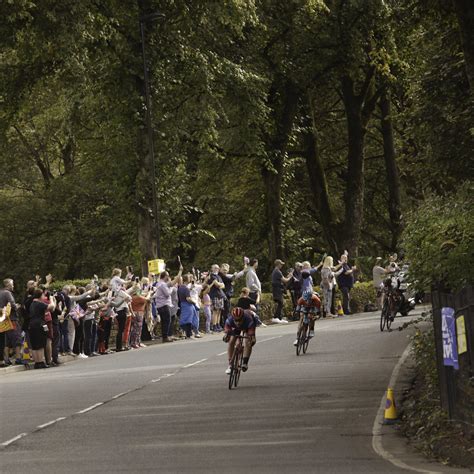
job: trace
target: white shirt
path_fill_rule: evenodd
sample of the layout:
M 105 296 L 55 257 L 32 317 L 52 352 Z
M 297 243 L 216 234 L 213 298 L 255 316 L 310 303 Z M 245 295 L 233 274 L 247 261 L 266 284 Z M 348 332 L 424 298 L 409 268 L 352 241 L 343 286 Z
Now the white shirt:
M 261 292 L 261 283 L 253 267 L 249 267 L 247 271 L 246 278 L 246 286 L 249 288 L 250 292 Z

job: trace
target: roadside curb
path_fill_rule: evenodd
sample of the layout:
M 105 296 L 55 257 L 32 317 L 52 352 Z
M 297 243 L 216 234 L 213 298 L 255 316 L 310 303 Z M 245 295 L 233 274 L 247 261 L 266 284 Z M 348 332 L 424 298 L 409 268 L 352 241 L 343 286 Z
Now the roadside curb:
M 373 439 L 373 447 L 376 453 L 398 467 L 409 471 L 433 474 L 445 473 L 448 474 L 456 474 L 471 473 L 469 469 L 446 466 L 436 461 L 426 458 L 409 444 L 409 440 L 402 435 L 397 425 L 382 425 L 384 406 L 385 394 L 374 424 Z M 390 381 L 389 386 L 394 390 L 395 400 L 401 400 L 404 394 L 411 386 L 415 375 L 414 368 L 414 362 L 410 344 L 406 349 L 400 360 L 400 365 L 395 368 Z

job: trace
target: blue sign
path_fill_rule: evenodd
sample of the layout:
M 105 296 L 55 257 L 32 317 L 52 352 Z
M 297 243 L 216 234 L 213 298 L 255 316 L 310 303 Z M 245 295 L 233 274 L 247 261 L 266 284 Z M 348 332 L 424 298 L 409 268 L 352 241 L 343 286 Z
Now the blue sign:
M 443 307 L 441 312 L 442 320 L 443 357 L 445 366 L 451 366 L 457 370 L 459 369 L 458 358 L 455 319 L 455 312 L 453 308 L 447 307 Z

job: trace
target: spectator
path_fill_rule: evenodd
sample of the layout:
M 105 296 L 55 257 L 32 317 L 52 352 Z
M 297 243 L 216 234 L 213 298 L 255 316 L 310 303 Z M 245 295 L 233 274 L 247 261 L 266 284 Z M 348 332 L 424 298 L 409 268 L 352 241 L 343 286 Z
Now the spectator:
M 22 339 L 21 334 L 21 328 L 19 321 L 17 307 L 13 294 L 14 288 L 14 281 L 11 279 L 5 279 L 3 282 L 3 288 L 0 292 L 0 309 L 5 307 L 10 303 L 10 319 L 13 325 L 13 328 L 5 333 L 0 333 L 0 350 L 3 355 L 4 365 L 12 365 L 9 356 L 10 350 L 15 350 L 15 364 L 22 365 L 21 352 Z
M 340 262 L 342 266 L 342 270 L 338 277 L 337 281 L 343 297 L 343 311 L 345 315 L 351 315 L 350 306 L 350 292 L 353 286 L 354 282 L 354 277 L 353 273 L 357 268 L 356 266 L 352 266 L 348 264 L 348 258 L 347 254 L 343 254 L 340 259 Z
M 211 266 L 211 270 L 208 281 L 209 289 L 209 293 L 212 303 L 212 325 L 211 330 L 215 332 L 219 332 L 224 329 L 220 326 L 220 321 L 221 313 L 224 308 L 224 301 L 225 295 L 223 291 L 225 287 L 224 283 L 219 275 L 219 266 L 215 264 Z
M 60 352 L 64 355 L 67 353 L 72 352 L 72 348 L 69 344 L 69 337 L 68 333 L 69 327 L 69 315 L 71 308 L 71 300 L 69 296 L 71 289 L 69 285 L 65 285 L 62 290 L 58 294 L 58 298 L 61 303 L 61 313 L 62 314 L 58 315 L 59 327 L 60 336 L 59 347 Z
M 33 300 L 29 306 L 29 324 L 28 328 L 32 352 L 33 359 L 35 363 L 33 368 L 38 369 L 50 367 L 45 362 L 45 351 L 47 340 L 48 327 L 45 318 L 46 311 L 53 311 L 55 308 L 55 301 L 52 296 L 49 305 L 42 301 L 43 294 L 43 290 L 35 287 L 33 294 Z
M 255 259 L 250 260 L 246 275 L 246 287 L 248 287 L 250 291 L 249 295 L 256 303 L 257 309 L 260 302 L 262 289 L 260 280 L 257 275 L 256 271 L 258 267 L 258 261 L 259 260 Z
M 211 330 L 212 310 L 211 305 L 212 307 L 212 302 L 209 293 L 210 287 L 204 282 L 201 293 L 201 298 L 203 306 L 203 310 L 205 318 L 205 328 L 206 334 L 210 334 Z
M 161 320 L 162 341 L 165 343 L 172 342 L 174 341 L 169 337 L 171 317 L 171 309 L 172 305 L 171 294 L 171 289 L 178 281 L 181 278 L 182 270 L 181 266 L 179 272 L 175 279 L 171 280 L 168 272 L 166 271 L 162 272 L 159 277 L 159 281 L 157 284 L 155 289 L 154 300 L 157 312 Z
M 114 268 L 112 272 L 112 276 L 110 281 L 109 284 L 109 288 L 113 291 L 117 291 L 123 288 L 125 282 L 126 281 L 121 278 L 122 272 L 122 270 L 118 268 Z
M 272 275 L 271 279 L 272 283 L 272 292 L 273 300 L 276 304 L 275 312 L 272 321 L 274 323 L 288 323 L 285 317 L 282 320 L 283 300 L 283 296 L 284 284 L 288 283 L 291 279 L 292 275 L 291 273 L 286 277 L 283 276 L 281 269 L 285 263 L 281 260 L 277 258 L 274 263 L 275 266 Z
M 342 271 L 342 265 L 340 264 L 334 268 L 333 263 L 333 259 L 331 256 L 327 256 L 323 262 L 323 266 L 321 270 L 321 289 L 323 294 L 324 304 L 324 314 L 330 317 L 335 317 L 331 310 L 332 308 L 333 293 L 336 283 L 336 278 Z
M 54 337 L 53 332 L 53 326 L 52 321 L 53 317 L 52 315 L 52 311 L 46 310 L 44 317 L 45 322 L 47 327 L 47 336 L 45 350 L 45 361 L 48 366 L 52 365 L 52 342 Z M 43 291 L 43 296 L 42 294 L 41 300 L 49 306 L 51 302 L 51 294 L 47 288 L 42 287 Z
M 127 319 L 128 311 L 128 306 L 131 299 L 130 295 L 125 290 L 122 286 L 118 287 L 119 281 L 119 277 L 115 281 L 111 280 L 111 284 L 113 288 L 112 295 L 112 299 L 110 302 L 111 305 L 115 310 L 117 314 L 116 319 L 118 327 L 116 338 L 116 352 L 120 352 L 124 350 L 123 343 L 123 336 L 125 329 Z M 120 281 L 124 281 L 120 279 Z
M 183 275 L 183 282 L 178 288 L 178 296 L 180 307 L 180 319 L 179 323 L 181 328 L 185 331 L 186 339 L 190 339 L 192 335 L 192 330 L 193 324 L 195 320 L 196 308 L 189 289 L 188 285 L 190 282 L 190 275 Z
M 142 294 L 141 285 L 138 283 L 133 286 L 131 303 L 132 315 L 132 322 L 130 338 L 130 344 L 133 349 L 139 349 L 141 346 L 141 336 L 142 328 L 146 306 L 150 303 L 151 293 L 146 294 Z
M 95 284 L 87 287 L 87 288 L 92 290 L 92 292 L 85 304 L 85 311 L 83 327 L 84 335 L 83 350 L 83 354 L 88 357 L 99 355 L 96 351 L 97 333 L 96 314 L 101 308 L 105 306 L 106 302 L 101 296 Z
M 380 265 L 383 258 L 377 256 L 375 264 L 372 270 L 373 278 L 373 285 L 376 292 L 376 301 L 377 309 L 381 311 L 383 304 L 383 296 L 382 285 L 384 278 L 388 271 Z
M 179 318 L 179 312 L 180 310 L 179 305 L 178 292 L 177 294 L 178 287 L 182 282 L 182 277 L 179 277 L 174 285 L 170 289 L 172 306 L 170 308 L 170 322 L 168 332 L 168 340 L 174 341 L 178 338 L 174 338 L 177 321 Z
M 394 273 L 400 270 L 399 266 L 397 262 L 398 257 L 397 253 L 393 253 L 395 254 L 389 256 L 389 264 L 386 269 L 387 273 Z
M 249 288 L 245 287 L 243 288 L 242 288 L 240 296 L 237 303 L 237 307 L 239 307 L 245 310 L 250 309 L 253 311 L 256 311 L 256 301 L 250 297 L 250 292 Z
M 297 305 L 297 302 L 302 295 L 302 263 L 296 261 L 295 266 L 292 272 L 292 276 L 290 280 L 287 285 L 288 290 L 289 289 L 292 301 L 293 309 L 295 309 Z
M 224 285 L 223 291 L 225 296 L 224 303 L 224 307 L 222 313 L 222 324 L 224 324 L 226 319 L 230 315 L 231 305 L 231 299 L 234 293 L 234 282 L 235 280 L 244 276 L 246 268 L 246 266 L 240 272 L 230 273 L 230 267 L 228 263 L 223 263 L 220 268 L 219 276 L 220 276 Z

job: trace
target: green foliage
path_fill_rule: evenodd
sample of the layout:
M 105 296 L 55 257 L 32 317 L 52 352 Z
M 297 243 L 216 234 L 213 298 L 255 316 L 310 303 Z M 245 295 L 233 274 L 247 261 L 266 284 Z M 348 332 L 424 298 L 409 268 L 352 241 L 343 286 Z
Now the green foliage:
M 91 279 L 76 279 L 72 280 L 57 280 L 53 281 L 50 287 L 53 290 L 58 291 L 65 287 L 66 286 L 76 286 L 77 288 L 84 287 L 84 288 L 91 283 Z
M 405 214 L 419 205 L 427 192 L 442 194 L 459 182 L 472 180 L 472 104 L 464 71 L 464 60 L 452 9 L 423 9 L 417 0 L 394 2 L 325 2 L 321 0 L 188 2 L 183 0 L 157 2 L 19 0 L 1 3 L 0 11 L 0 146 L 1 190 L 0 273 L 25 281 L 35 274 L 53 272 L 56 278 L 70 279 L 95 273 L 107 275 L 112 267 L 129 263 L 139 268 L 143 244 L 139 239 L 139 216 L 152 214 L 148 168 L 143 164 L 147 152 L 139 16 L 158 9 L 165 17 L 145 23 L 145 37 L 149 64 L 163 258 L 172 262 L 180 254 L 186 266 L 206 267 L 215 260 L 240 267 L 243 255 L 259 257 L 264 281 L 271 266 L 272 219 L 268 212 L 279 204 L 283 259 L 289 262 L 311 259 L 330 248 L 318 209 L 313 202 L 305 157 L 307 137 L 316 131 L 337 238 L 344 242 L 344 203 L 349 177 L 347 162 L 347 114 L 340 93 L 341 76 L 349 75 L 359 91 L 372 68 L 369 96 L 388 85 L 393 99 L 394 136 L 402 180 L 402 206 Z M 370 281 L 371 257 L 392 250 L 387 187 L 377 107 L 368 123 L 365 144 L 363 225 L 358 264 L 363 270 L 362 279 Z M 354 288 L 354 304 L 359 309 L 372 294 L 358 295 Z M 435 273 L 415 263 L 417 277 Z M 268 177 L 277 173 L 281 176 L 281 189 Z M 456 239 L 451 255 L 464 248 Z M 269 205 L 269 195 L 278 197 Z M 307 107 L 310 96 L 314 110 Z
M 468 271 L 474 264 L 474 216 L 472 212 L 472 197 L 474 189 L 472 183 L 465 183 L 451 194 L 444 196 L 428 195 L 426 201 L 407 217 L 407 224 L 403 237 L 403 243 L 406 253 L 406 257 L 410 263 L 410 276 L 420 289 L 429 290 L 432 284 L 441 284 L 453 290 L 458 290 L 464 286 L 473 282 L 472 272 Z

